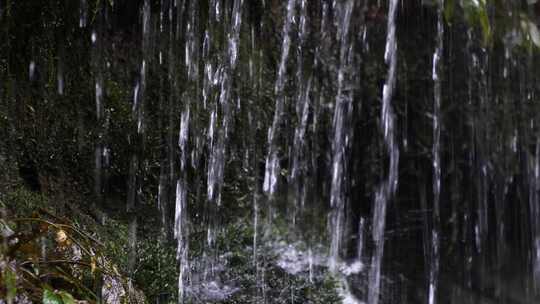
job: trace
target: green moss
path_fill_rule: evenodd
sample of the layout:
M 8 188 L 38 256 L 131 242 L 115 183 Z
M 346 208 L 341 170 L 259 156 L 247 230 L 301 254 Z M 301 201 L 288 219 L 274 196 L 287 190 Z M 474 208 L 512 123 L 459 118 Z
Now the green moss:
M 39 208 L 51 209 L 52 206 L 46 197 L 41 194 L 42 193 L 32 192 L 24 187 L 20 186 L 11 191 L 5 193 L 0 199 L 2 203 L 8 210 L 8 212 L 16 217 L 20 217 L 29 216 L 35 211 Z

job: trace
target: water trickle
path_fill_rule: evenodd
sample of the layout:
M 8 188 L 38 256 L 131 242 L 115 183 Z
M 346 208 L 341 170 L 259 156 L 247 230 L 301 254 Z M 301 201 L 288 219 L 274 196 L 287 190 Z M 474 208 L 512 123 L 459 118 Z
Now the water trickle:
M 135 112 L 137 124 L 137 131 L 139 134 L 144 132 L 143 127 L 144 127 L 143 123 L 144 113 L 144 92 L 146 85 L 146 61 L 143 59 L 140 72 L 140 87 L 138 83 L 136 88 L 138 97 L 142 100 L 137 99 L 137 103 L 135 108 Z
M 186 283 L 189 273 L 188 249 L 189 249 L 186 215 L 186 198 L 187 192 L 183 181 L 179 179 L 176 186 L 176 200 L 175 213 L 174 232 L 174 236 L 177 241 L 177 247 L 176 256 L 179 263 L 178 292 L 178 303 L 184 303 L 184 299 L 186 288 Z
M 384 235 L 386 220 L 386 211 L 388 203 L 393 197 L 397 188 L 398 178 L 399 149 L 397 144 L 395 130 L 395 120 L 392 102 L 396 79 L 397 57 L 396 26 L 396 19 L 398 0 L 390 0 L 389 4 L 386 43 L 384 58 L 388 68 L 387 78 L 383 88 L 383 92 L 381 116 L 381 121 L 386 148 L 390 158 L 390 163 L 386 179 L 380 184 L 376 194 L 373 215 L 373 223 L 372 234 L 375 245 L 375 251 L 372 258 L 371 268 L 369 272 L 368 293 L 368 304 L 378 304 L 380 297 L 380 278 L 381 266 L 384 249 Z
M 331 271 L 335 271 L 339 260 L 339 255 L 343 234 L 343 225 L 345 205 L 345 190 L 343 186 L 346 182 L 345 177 L 347 144 L 346 139 L 349 135 L 351 129 L 349 128 L 352 112 L 353 103 L 352 91 L 347 89 L 350 85 L 350 75 L 346 75 L 346 70 L 353 64 L 351 54 L 353 53 L 351 41 L 349 37 L 349 32 L 352 12 L 354 7 L 354 1 L 350 0 L 345 2 L 334 1 L 333 5 L 337 11 L 335 15 L 335 21 L 338 25 L 337 32 L 337 39 L 340 43 L 339 62 L 339 67 L 337 73 L 337 94 L 335 104 L 333 121 L 332 162 L 330 200 L 330 205 L 332 209 L 331 222 L 331 239 L 329 267 Z
M 34 80 L 35 71 L 36 67 L 36 65 L 34 61 L 31 61 L 29 64 L 29 78 L 30 80 Z
M 188 140 L 189 128 L 190 110 L 188 105 L 183 113 L 182 112 L 181 118 L 179 138 L 179 145 L 181 154 L 180 163 L 180 169 L 185 171 L 186 167 L 186 159 L 188 155 L 188 149 L 187 144 Z
M 215 158 L 219 155 L 218 146 L 218 126 L 218 104 L 214 99 L 216 87 L 220 80 L 221 74 L 221 69 L 216 68 L 215 50 L 218 46 L 214 45 L 212 37 L 215 33 L 213 27 L 209 25 L 204 32 L 204 36 L 202 48 L 202 59 L 204 63 L 204 72 L 202 94 L 204 109 L 209 109 L 209 123 L 207 130 L 208 148 L 210 152 L 210 156 L 207 171 L 207 197 L 211 200 L 215 198 L 216 177 L 218 173 L 220 162 Z M 217 9 L 216 4 L 213 0 L 209 6 L 209 15 L 211 16 L 212 24 L 215 20 L 218 8 Z
M 174 236 L 177 241 L 177 259 L 179 267 L 178 284 L 178 302 L 183 303 L 186 296 L 186 291 L 191 287 L 187 284 L 191 275 L 190 269 L 189 250 L 189 220 L 187 212 L 188 208 L 188 169 L 187 165 L 189 156 L 191 151 L 188 145 L 190 133 L 190 115 L 192 106 L 196 97 L 191 94 L 184 94 L 182 110 L 180 120 L 180 128 L 178 140 L 178 144 L 180 152 L 180 166 L 179 175 L 177 180 L 175 209 Z M 198 12 L 198 6 L 196 2 L 190 2 L 190 15 L 188 18 L 186 33 L 185 53 L 187 72 L 187 76 L 190 85 L 194 86 L 198 77 L 198 57 L 196 37 L 198 30 L 195 17 Z
M 279 129 L 282 119 L 284 109 L 285 97 L 284 90 L 286 82 L 286 71 L 291 41 L 290 33 L 293 21 L 295 17 L 295 8 L 296 0 L 289 0 L 286 9 L 287 13 L 284 22 L 282 33 L 281 57 L 280 58 L 274 92 L 276 96 L 274 115 L 271 126 L 268 131 L 268 150 L 266 158 L 264 179 L 263 186 L 263 190 L 271 198 L 276 190 L 277 182 L 280 172 L 279 157 L 278 153 L 279 147 L 277 142 Z
M 64 93 L 64 76 L 63 69 L 59 63 L 59 65 L 57 69 L 57 91 L 59 95 L 63 95 Z
M 365 227 L 366 223 L 365 224 L 365 220 L 363 217 L 359 219 L 358 230 L 357 251 L 357 257 L 359 261 L 361 261 L 363 257 L 364 253 L 365 231 Z
M 179 262 L 179 276 L 178 280 L 179 288 L 179 303 L 183 303 L 183 299 L 185 286 L 184 285 L 189 273 L 187 272 L 189 268 L 188 253 L 188 240 L 189 235 L 187 229 L 188 222 L 186 213 L 188 204 L 187 197 L 187 159 L 189 152 L 188 145 L 187 147 L 190 121 L 190 107 L 188 102 L 181 116 L 179 139 L 178 143 L 180 151 L 180 175 L 177 182 L 176 195 L 174 235 L 177 241 L 177 259 Z
M 94 207 L 101 206 L 104 202 L 104 197 L 105 181 L 104 174 L 105 170 L 103 157 L 106 146 L 105 136 L 107 131 L 108 119 L 106 116 L 104 101 L 106 76 L 103 70 L 105 59 L 103 40 L 101 36 L 103 17 L 103 11 L 99 8 L 96 13 L 96 28 L 92 30 L 91 38 L 92 42 L 92 47 L 91 51 L 92 57 L 93 86 L 93 90 L 95 109 L 95 124 L 97 127 L 97 137 L 94 148 Z M 60 68 L 57 75 L 62 75 Z M 58 89 L 60 91 L 60 82 Z M 104 217 L 100 219 L 104 221 Z M 63 87 L 63 80 L 61 79 Z
M 530 187 L 529 202 L 531 211 L 531 250 L 532 274 L 534 291 L 536 294 L 540 293 L 540 205 L 539 207 L 540 199 L 538 194 L 540 190 L 540 136 L 536 141 L 534 156 L 532 156 L 530 167 L 530 172 L 529 177 Z
M 79 27 L 81 28 L 86 27 L 87 23 L 87 14 L 88 9 L 87 0 L 80 0 L 79 13 Z
M 96 115 L 98 120 L 102 119 L 103 113 L 103 78 L 98 76 L 95 83 L 95 95 Z
M 294 185 L 297 204 L 303 207 L 305 198 L 304 192 L 306 186 L 304 180 L 299 180 L 305 177 L 307 166 L 307 160 L 305 147 L 306 145 L 306 133 L 308 126 L 308 120 L 310 112 L 310 96 L 313 77 L 310 72 L 307 76 L 304 65 L 306 60 L 305 58 L 307 38 L 309 33 L 307 26 L 307 1 L 303 0 L 299 2 L 300 8 L 300 16 L 298 24 L 298 37 L 299 41 L 297 51 L 297 58 L 296 79 L 297 85 L 296 96 L 296 114 L 297 122 L 294 133 L 294 144 L 291 150 L 292 154 L 290 157 L 292 160 L 290 176 L 290 182 Z
M 441 101 L 442 97 L 441 86 L 441 60 L 443 52 L 444 27 L 443 20 L 444 0 L 439 0 L 438 5 L 437 17 L 438 19 L 437 24 L 436 47 L 433 57 L 433 63 L 432 78 L 434 85 L 433 122 L 433 145 L 432 149 L 433 165 L 433 209 L 431 235 L 431 247 L 429 281 L 428 304 L 436 304 L 438 284 L 440 256 L 439 257 L 440 246 L 439 242 L 440 228 L 440 204 L 441 182 L 441 126 L 442 122 L 441 111 Z
M 233 80 L 233 74 L 236 67 L 238 56 L 238 44 L 241 27 L 241 20 L 243 0 L 235 0 L 232 13 L 232 23 L 229 31 L 227 35 L 227 49 L 220 61 L 221 65 L 220 70 L 222 71 L 220 79 L 220 83 L 219 104 L 221 108 L 222 118 L 219 126 L 217 142 L 212 145 L 212 151 L 209 162 L 208 181 L 208 198 L 211 202 L 215 200 L 219 206 L 221 202 L 221 190 L 223 183 L 223 178 L 225 162 L 226 147 L 228 139 L 232 117 L 232 106 L 235 104 L 231 97 L 231 92 Z M 218 12 L 218 6 L 215 11 Z

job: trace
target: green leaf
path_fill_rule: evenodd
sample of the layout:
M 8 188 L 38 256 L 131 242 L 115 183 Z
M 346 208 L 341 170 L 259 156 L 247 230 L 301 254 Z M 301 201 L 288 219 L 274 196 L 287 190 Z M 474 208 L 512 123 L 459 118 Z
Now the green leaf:
M 43 304 L 63 304 L 62 298 L 51 290 L 45 289 L 43 293 Z
M 446 0 L 444 6 L 444 14 L 446 22 L 451 23 L 451 21 L 453 17 L 455 9 L 455 5 L 454 0 Z
M 529 35 L 533 43 L 538 47 L 540 47 L 540 33 L 535 23 L 529 21 L 528 23 Z
M 14 272 L 8 267 L 7 267 L 4 273 L 5 279 L 5 285 L 7 292 L 6 296 L 8 301 L 9 302 L 13 300 L 15 298 L 17 290 L 16 287 L 16 276 Z
M 492 39 L 492 30 L 489 19 L 487 6 L 485 0 L 464 0 L 460 2 L 466 17 L 466 18 L 470 24 L 477 24 L 480 28 L 482 32 L 483 36 L 483 41 L 484 45 L 488 45 Z
M 479 19 L 483 34 L 484 34 L 484 41 L 487 45 L 490 42 L 491 38 L 491 28 L 486 8 L 479 10 Z
M 73 296 L 69 293 L 65 291 L 61 291 L 57 293 L 60 295 L 60 296 L 63 302 L 63 304 L 76 304 L 76 302 Z

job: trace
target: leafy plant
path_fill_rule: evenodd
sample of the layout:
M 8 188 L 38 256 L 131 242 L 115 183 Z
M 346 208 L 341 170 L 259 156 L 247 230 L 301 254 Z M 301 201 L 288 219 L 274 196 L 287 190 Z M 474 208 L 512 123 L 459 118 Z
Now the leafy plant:
M 14 299 L 17 294 L 22 294 L 34 302 L 72 304 L 77 299 L 85 300 L 88 304 L 97 302 L 102 293 L 115 293 L 124 294 L 127 301 L 129 296 L 126 292 L 127 281 L 104 254 L 104 246 L 92 236 L 71 224 L 68 220 L 58 217 L 43 209 L 39 209 L 29 217 L 20 217 L 1 221 L 3 229 L 1 240 L 4 245 L 0 256 L 3 267 L 1 280 L 4 288 L 0 289 L 0 298 Z M 104 277 L 119 283 L 112 287 L 108 286 L 102 287 L 102 281 Z M 108 288 L 123 289 L 120 291 L 106 289 Z
M 69 293 L 64 291 L 54 291 L 47 289 L 45 289 L 43 293 L 43 304 L 73 304 L 77 303 L 73 296 Z

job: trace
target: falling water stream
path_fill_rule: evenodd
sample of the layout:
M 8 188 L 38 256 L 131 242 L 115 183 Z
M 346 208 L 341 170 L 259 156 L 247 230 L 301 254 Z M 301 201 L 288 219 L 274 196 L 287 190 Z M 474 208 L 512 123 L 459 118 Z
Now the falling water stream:
M 93 209 L 106 210 L 120 197 L 129 223 L 128 274 L 131 283 L 137 272 L 138 244 L 147 231 L 157 230 L 156 243 L 176 247 L 178 303 L 220 303 L 248 293 L 252 303 L 279 303 L 273 297 L 287 297 L 282 303 L 301 303 L 307 289 L 330 285 L 344 304 L 410 303 L 537 303 L 540 299 L 540 113 L 536 68 L 540 63 L 540 35 L 536 25 L 536 0 L 520 6 L 510 1 L 442 0 L 433 1 L 303 0 L 271 1 L 222 0 L 134 0 L 129 26 L 122 23 L 124 1 L 79 0 L 74 20 L 65 21 L 64 30 L 76 32 L 68 43 L 59 38 L 55 56 L 40 58 L 37 38 L 31 41 L 27 57 L 0 54 L 0 80 L 10 79 L 14 88 L 28 82 L 28 91 L 45 104 L 53 97 L 66 100 L 76 95 L 78 133 L 73 131 L 74 143 L 90 137 L 93 147 L 77 146 L 90 151 Z M 87 46 L 87 62 L 71 63 L 73 45 Z M 12 93 L 1 85 L 0 104 L 26 92 L 19 88 Z M 24 67 L 19 78 L 6 67 L 11 60 Z M 276 292 L 275 275 L 291 286 Z M 158 220 L 152 223 L 144 212 L 155 207 Z M 5 1 L 0 1 L 0 23 L 6 18 Z M 0 111 L 20 111 L 17 106 L 5 104 Z M 73 81 L 78 74 L 89 76 L 87 83 Z M 119 148 L 115 135 L 123 138 L 126 147 Z M 248 263 L 238 263 L 238 256 L 248 257 Z M 235 267 L 250 268 L 239 275 Z M 251 286 L 240 279 L 250 275 Z M 122 187 L 111 186 L 120 179 Z
M 296 0 L 288 0 L 287 5 L 287 11 L 285 16 L 282 34 L 282 38 L 281 55 L 277 72 L 277 79 L 275 85 L 275 92 L 276 98 L 274 114 L 271 126 L 268 130 L 268 151 L 266 159 L 263 189 L 271 197 L 276 190 L 277 182 L 280 172 L 280 164 L 278 152 L 278 134 L 283 115 L 285 99 L 284 92 L 286 82 L 287 62 L 289 55 L 291 44 L 291 36 L 290 38 L 291 25 L 295 18 Z
M 368 304 L 378 304 L 380 296 L 381 267 L 385 242 L 384 235 L 386 219 L 386 214 L 389 201 L 392 200 L 398 185 L 398 173 L 399 149 L 396 142 L 395 125 L 395 116 L 392 103 L 396 81 L 397 57 L 396 24 L 396 19 L 398 0 L 391 0 L 389 4 L 388 13 L 388 20 L 386 42 L 384 58 L 388 66 L 388 72 L 386 81 L 383 87 L 382 96 L 381 122 L 384 140 L 390 159 L 389 169 L 386 179 L 380 184 L 375 196 L 373 216 L 373 240 L 375 244 L 375 249 L 369 274 Z
M 441 145 L 440 141 L 441 133 L 441 101 L 442 97 L 441 86 L 441 58 L 443 54 L 444 24 L 443 18 L 444 0 L 438 1 L 437 18 L 437 25 L 436 48 L 433 57 L 433 71 L 432 76 L 434 84 L 433 122 L 433 147 L 432 152 L 433 156 L 433 210 L 431 234 L 431 243 L 429 285 L 429 304 L 435 304 L 437 291 L 440 259 L 439 255 L 440 245 L 440 204 L 441 182 Z

